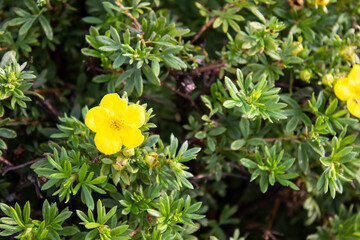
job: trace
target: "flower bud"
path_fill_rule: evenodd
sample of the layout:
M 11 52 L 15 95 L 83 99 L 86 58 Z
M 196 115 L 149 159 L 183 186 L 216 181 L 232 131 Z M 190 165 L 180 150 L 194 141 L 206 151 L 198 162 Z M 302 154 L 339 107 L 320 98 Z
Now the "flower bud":
M 347 61 L 351 61 L 352 62 L 354 60 L 355 56 L 355 50 L 352 48 L 354 47 L 348 46 L 346 47 L 343 49 L 342 48 L 341 54 L 343 58 Z
M 160 155 L 156 154 L 158 153 L 152 152 L 150 153 L 149 153 L 145 155 L 145 159 L 144 159 L 146 163 L 149 167 L 153 167 L 156 166 L 156 165 L 158 161 L 158 156 Z
M 308 70 L 304 69 L 306 70 L 302 70 L 300 73 L 300 78 L 303 82 L 304 81 L 308 83 L 310 82 L 311 74 Z
M 125 157 L 121 155 L 116 158 L 116 162 L 112 164 L 113 168 L 118 171 L 120 171 L 124 169 L 127 165 L 128 163 L 128 159 Z
M 131 148 L 125 147 L 122 152 L 124 156 L 128 158 L 134 156 L 135 154 L 134 148 Z
M 334 83 L 334 78 L 332 74 L 327 74 L 323 76 L 321 80 L 322 84 L 326 85 L 327 86 L 332 87 L 333 81 Z
M 295 41 L 296 42 L 292 42 L 291 45 L 292 46 L 296 46 L 296 48 L 291 52 L 293 55 L 297 55 L 299 53 L 304 50 L 303 46 L 301 42 Z

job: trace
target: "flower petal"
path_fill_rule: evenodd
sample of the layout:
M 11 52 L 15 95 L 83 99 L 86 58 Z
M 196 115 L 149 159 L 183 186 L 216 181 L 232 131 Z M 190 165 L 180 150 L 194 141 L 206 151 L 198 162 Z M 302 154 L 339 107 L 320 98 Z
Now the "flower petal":
M 88 128 L 95 132 L 99 131 L 102 127 L 108 124 L 109 120 L 109 114 L 107 109 L 103 107 L 99 106 L 97 106 L 92 108 L 87 112 L 87 113 L 85 117 L 85 123 Z
M 356 117 L 360 118 L 360 98 L 352 98 L 347 100 L 347 107 L 350 113 Z
M 129 148 L 133 148 L 138 147 L 144 140 L 144 136 L 140 133 L 142 132 L 133 125 L 125 124 L 123 124 L 120 130 L 121 139 L 122 139 L 124 145 Z
M 339 78 L 336 83 L 334 87 L 334 91 L 336 96 L 341 100 L 344 101 L 348 100 L 351 96 L 355 95 L 354 94 L 352 90 L 352 86 L 350 85 L 349 84 L 349 78 Z
M 144 124 L 145 120 L 145 110 L 142 106 L 137 104 L 133 104 L 133 105 L 128 106 L 127 111 L 125 115 L 125 123 L 128 124 L 133 124 L 138 128 L 142 126 Z
M 350 80 L 350 84 L 355 85 L 360 84 L 360 65 L 355 64 L 349 74 L 348 77 Z
M 110 94 L 106 94 L 102 99 L 99 105 L 109 110 L 109 113 L 118 117 L 122 117 L 125 115 L 127 108 L 127 102 L 125 99 L 121 99 L 117 93 L 112 93 Z
M 109 128 L 102 128 L 101 130 L 97 132 L 94 139 L 95 143 L 96 146 L 99 151 L 107 155 L 110 155 L 116 153 L 121 150 L 122 144 L 121 136 L 119 131 L 113 131 Z

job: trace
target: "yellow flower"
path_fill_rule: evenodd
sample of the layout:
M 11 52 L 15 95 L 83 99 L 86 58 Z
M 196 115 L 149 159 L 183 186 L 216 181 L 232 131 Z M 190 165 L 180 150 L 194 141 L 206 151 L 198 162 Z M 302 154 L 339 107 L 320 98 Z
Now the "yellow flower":
M 138 146 L 143 142 L 144 138 L 139 129 L 145 122 L 145 109 L 141 106 L 137 104 L 129 105 L 128 104 L 127 100 L 120 98 L 118 94 L 114 93 L 105 95 L 102 99 L 99 106 L 91 108 L 87 113 L 85 117 L 85 123 L 92 131 L 97 132 L 94 139 L 96 147 L 99 151 L 105 154 L 110 155 L 120 151 L 123 145 L 129 148 L 134 148 Z
M 336 96 L 341 100 L 347 102 L 347 107 L 350 113 L 356 117 L 360 118 L 360 65 L 354 65 L 347 77 L 343 77 L 338 79 L 334 87 L 334 91 Z
M 329 0 L 316 0 L 316 2 L 315 0 L 316 4 L 320 5 L 325 6 L 331 1 Z

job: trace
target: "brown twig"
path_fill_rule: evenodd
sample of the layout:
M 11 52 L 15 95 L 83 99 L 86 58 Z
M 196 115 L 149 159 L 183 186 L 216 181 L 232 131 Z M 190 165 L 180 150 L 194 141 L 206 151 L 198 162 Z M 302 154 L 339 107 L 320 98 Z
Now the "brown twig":
M 36 162 L 45 159 L 43 158 L 38 158 L 31 161 L 27 162 L 26 163 L 15 166 L 8 167 L 3 170 L 2 173 L 3 177 L 8 171 L 11 171 L 19 169 L 32 164 Z
M 24 119 L 10 119 L 10 123 L 18 123 L 31 124 L 36 125 L 42 123 L 40 122 L 45 122 L 45 120 L 33 120 L 26 118 Z
M 263 138 L 261 139 L 265 141 L 266 142 L 274 142 L 279 140 L 284 141 L 289 141 L 299 139 L 305 139 L 310 135 L 307 133 L 304 134 L 297 135 L 291 136 L 282 137 L 276 138 Z M 230 148 L 222 148 L 222 150 L 229 151 L 233 150 Z M 244 140 L 244 138 L 240 138 L 239 140 Z
M 193 44 L 203 33 L 206 29 L 210 27 L 213 22 L 220 16 L 216 15 L 214 16 L 207 22 L 206 22 L 200 30 L 190 42 L 190 44 Z M 219 11 L 224 11 L 226 8 L 231 7 L 234 5 L 232 4 L 228 4 L 219 9 Z
M 208 71 L 221 68 L 222 67 L 227 66 L 227 64 L 225 63 L 212 63 L 214 64 L 209 64 L 192 70 L 191 69 L 190 74 L 195 75 L 200 75 L 200 73 L 207 71 Z
M 264 232 L 263 236 L 264 240 L 269 240 L 270 238 L 272 239 L 276 239 L 273 235 L 271 230 L 272 226 L 274 220 L 280 205 L 280 199 L 277 197 L 275 200 L 274 206 L 271 213 L 269 217 L 269 221 L 266 230 Z
M 9 166 L 13 166 L 13 164 L 6 159 L 4 157 L 0 156 L 0 162 L 2 162 Z
M 197 108 L 197 105 L 196 105 L 194 100 L 187 94 L 183 93 L 180 91 L 170 86 L 166 83 L 165 82 L 161 82 L 161 85 L 169 89 L 180 96 L 190 101 L 191 105 L 196 108 Z
M 56 121 L 58 121 L 58 117 L 59 115 L 56 109 L 45 99 L 43 99 L 39 98 L 38 101 L 39 101 L 41 106 L 49 113 L 50 113 L 51 117 Z
M 190 42 L 190 44 L 193 44 L 203 33 L 206 29 L 210 27 L 213 22 L 215 21 L 218 16 L 219 15 L 215 15 L 215 16 L 211 18 L 208 22 L 206 22 L 200 30 Z
M 141 99 L 142 98 L 143 98 L 159 103 L 170 108 L 174 108 L 174 105 L 173 105 L 166 101 L 150 96 L 146 95 L 142 95 Z
M 188 179 L 193 180 L 207 179 L 207 180 L 212 178 L 215 174 L 216 173 L 208 173 L 206 174 L 199 174 L 199 175 L 188 178 Z M 236 178 L 244 179 L 248 180 L 248 177 L 243 176 L 243 175 L 232 173 L 227 172 L 223 172 L 222 175 L 224 176 L 228 176 Z
M 130 12 L 131 11 L 125 10 L 123 12 L 123 13 L 132 19 L 132 20 L 140 32 L 140 40 L 145 46 L 146 44 L 146 43 L 144 39 L 143 38 L 142 26 L 141 25 L 138 21 Z M 115 4 L 119 6 L 119 7 L 124 9 L 125 7 L 124 6 L 121 2 L 117 1 L 115 1 Z

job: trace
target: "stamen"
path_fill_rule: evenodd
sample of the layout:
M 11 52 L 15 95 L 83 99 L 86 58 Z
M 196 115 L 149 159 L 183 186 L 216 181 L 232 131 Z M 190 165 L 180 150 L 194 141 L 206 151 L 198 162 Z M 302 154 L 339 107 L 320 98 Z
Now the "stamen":
M 110 120 L 110 127 L 114 129 L 119 130 L 121 127 L 124 121 L 125 120 L 114 118 Z

